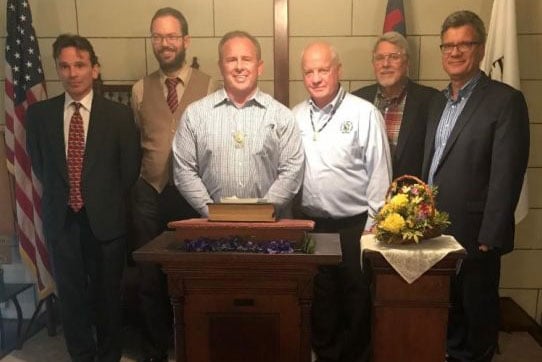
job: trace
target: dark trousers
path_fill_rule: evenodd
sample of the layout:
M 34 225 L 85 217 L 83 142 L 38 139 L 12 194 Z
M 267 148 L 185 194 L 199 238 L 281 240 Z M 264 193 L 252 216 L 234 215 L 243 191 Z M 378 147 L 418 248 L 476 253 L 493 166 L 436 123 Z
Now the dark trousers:
M 319 362 L 327 362 L 336 361 L 347 362 L 362 361 L 366 358 L 368 351 L 370 328 L 370 300 L 368 284 L 361 271 L 360 258 L 360 240 L 367 218 L 367 212 L 353 217 L 341 219 L 323 219 L 307 217 L 316 222 L 314 232 L 339 233 L 343 261 L 336 267 L 321 267 L 314 280 L 314 296 L 311 311 L 311 338 L 312 346 L 318 357 Z
M 490 362 L 497 348 L 499 324 L 499 298 L 498 291 L 500 275 L 500 255 L 494 251 L 490 251 L 471 258 L 463 259 L 458 275 L 452 280 L 451 297 L 452 306 L 449 317 L 447 352 L 451 359 L 466 362 Z
M 126 246 L 124 237 L 106 241 L 97 240 L 90 228 L 86 213 L 84 209 L 76 214 L 69 209 L 63 233 L 57 240 L 50 240 L 48 244 L 54 267 L 54 272 L 61 309 L 61 317 L 66 344 L 72 361 L 90 362 L 99 361 L 119 361 L 122 353 L 122 336 L 120 284 L 125 263 Z
M 147 243 L 167 229 L 167 222 L 196 217 L 200 217 L 182 197 L 174 185 L 167 185 L 160 194 L 144 180 L 140 178 L 132 190 L 132 215 L 134 239 L 134 248 L 139 248 Z M 168 298 L 166 277 L 157 264 L 138 264 L 140 278 L 139 291 L 140 309 L 145 321 L 148 345 L 143 347 L 151 354 L 161 355 L 166 353 L 172 340 L 172 309 Z

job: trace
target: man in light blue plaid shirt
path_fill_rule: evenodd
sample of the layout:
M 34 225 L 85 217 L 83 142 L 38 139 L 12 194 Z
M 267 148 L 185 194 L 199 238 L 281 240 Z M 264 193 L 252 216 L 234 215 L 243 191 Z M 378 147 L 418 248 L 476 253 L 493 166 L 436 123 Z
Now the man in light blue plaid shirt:
M 225 87 L 190 105 L 183 115 L 173 142 L 173 170 L 175 184 L 190 205 L 203 216 L 208 216 L 207 203 L 218 202 L 223 197 L 256 198 L 265 198 L 277 207 L 279 216 L 288 216 L 290 212 L 290 202 L 299 189 L 303 178 L 304 156 L 300 135 L 293 115 L 290 110 L 267 94 L 258 89 L 257 81 L 263 70 L 260 45 L 252 35 L 239 30 L 225 34 L 219 44 L 219 64 Z

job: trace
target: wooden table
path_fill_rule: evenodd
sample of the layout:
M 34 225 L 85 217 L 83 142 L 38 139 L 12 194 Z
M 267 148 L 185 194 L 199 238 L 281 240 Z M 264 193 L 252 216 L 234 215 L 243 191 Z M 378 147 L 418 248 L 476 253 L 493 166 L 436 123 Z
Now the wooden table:
M 160 264 L 168 279 L 168 288 L 174 313 L 175 347 L 175 361 L 198 362 L 230 362 L 247 361 L 270 362 L 311 362 L 310 331 L 310 309 L 312 297 L 312 280 L 320 265 L 337 265 L 341 259 L 339 238 L 337 234 L 313 234 L 316 244 L 315 254 L 282 254 L 278 255 L 235 253 L 189 253 L 184 251 L 184 244 L 180 235 L 173 232 L 166 232 L 133 253 L 137 262 L 150 262 Z
M 421 362 L 439 362 L 445 360 L 448 312 L 450 304 L 449 298 L 450 284 L 451 277 L 456 271 L 458 260 L 465 255 L 462 251 L 449 254 L 413 283 L 409 284 L 398 274 L 379 252 L 368 250 L 363 251 L 364 265 L 371 275 L 372 307 L 372 340 L 373 362 L 408 362 L 412 361 Z

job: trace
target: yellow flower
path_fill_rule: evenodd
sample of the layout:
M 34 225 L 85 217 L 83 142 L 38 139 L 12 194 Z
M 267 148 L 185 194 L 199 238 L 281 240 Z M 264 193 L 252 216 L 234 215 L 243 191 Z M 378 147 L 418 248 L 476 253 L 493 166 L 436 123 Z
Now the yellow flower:
M 393 233 L 399 233 L 404 226 L 405 226 L 405 222 L 404 218 L 400 215 L 396 213 L 393 213 L 389 215 L 380 223 L 379 227 L 384 230 Z
M 423 198 L 419 196 L 416 196 L 412 198 L 412 203 L 417 204 L 421 203 L 423 200 Z
M 408 196 L 404 194 L 398 194 L 394 196 L 391 198 L 390 203 L 395 210 L 397 210 L 397 209 L 408 205 L 409 199 L 408 201 Z
M 379 214 L 383 216 L 393 211 L 390 204 L 386 202 L 379 212 Z

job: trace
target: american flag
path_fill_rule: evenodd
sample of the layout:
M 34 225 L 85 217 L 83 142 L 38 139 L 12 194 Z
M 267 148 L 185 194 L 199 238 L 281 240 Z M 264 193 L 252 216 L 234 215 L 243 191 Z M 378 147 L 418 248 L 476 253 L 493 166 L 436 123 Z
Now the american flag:
M 383 29 L 383 33 L 391 31 L 396 31 L 406 37 L 406 27 L 404 15 L 404 11 L 403 0 L 388 0 L 385 17 Z
M 40 299 L 47 297 L 54 291 L 54 282 L 52 276 L 52 270 L 43 234 L 40 203 L 41 199 L 41 186 L 32 171 L 29 157 L 26 151 L 26 133 L 24 121 L 26 111 L 29 105 L 35 102 L 46 98 L 45 81 L 41 61 L 38 43 L 32 23 L 32 18 L 29 3 L 25 0 L 7 0 L 7 34 L 5 52 L 5 70 L 6 74 L 5 89 L 5 115 L 6 129 L 5 133 L 8 168 L 14 176 L 17 223 L 17 233 L 21 256 L 25 263 L 31 270 L 35 276 Z

